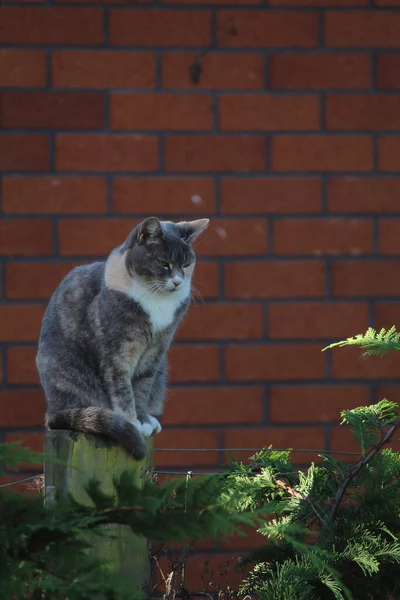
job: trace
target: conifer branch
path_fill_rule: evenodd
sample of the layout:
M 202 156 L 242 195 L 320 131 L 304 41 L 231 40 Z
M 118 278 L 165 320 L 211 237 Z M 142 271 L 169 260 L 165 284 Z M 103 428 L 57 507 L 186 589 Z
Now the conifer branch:
M 347 488 L 350 483 L 355 476 L 363 467 L 366 464 L 381 450 L 383 446 L 389 442 L 393 435 L 400 427 L 400 419 L 398 419 L 382 437 L 376 444 L 372 446 L 364 456 L 360 458 L 348 472 L 342 483 L 338 489 L 330 512 L 330 519 L 333 520 Z
M 395 326 L 394 326 L 387 330 L 382 328 L 379 332 L 372 328 L 369 328 L 365 334 L 360 334 L 329 345 L 321 350 L 324 351 L 337 347 L 350 346 L 358 346 L 365 351 L 364 354 L 369 356 L 378 355 L 382 356 L 388 352 L 393 350 L 400 351 L 400 333 L 398 333 Z
M 284 488 L 291 496 L 305 500 L 309 505 L 312 510 L 322 525 L 326 523 L 326 519 L 320 512 L 314 504 L 312 500 L 309 496 L 305 496 L 295 490 L 281 480 L 276 480 L 276 482 L 279 486 Z

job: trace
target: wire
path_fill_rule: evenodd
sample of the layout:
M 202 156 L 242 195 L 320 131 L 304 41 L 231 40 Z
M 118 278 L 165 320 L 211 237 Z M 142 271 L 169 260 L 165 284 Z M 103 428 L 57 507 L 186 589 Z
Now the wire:
M 196 472 L 190 471 L 191 476 L 206 475 L 227 475 L 225 476 L 234 475 L 257 475 L 258 471 L 222 471 Z M 183 475 L 187 476 L 188 472 L 186 471 L 174 471 L 156 470 L 152 470 L 149 474 L 172 475 Z M 298 475 L 299 471 L 294 471 L 291 472 L 274 473 L 274 476 L 281 476 L 294 474 Z
M 37 478 L 44 475 L 44 473 L 42 473 L 37 475 L 36 475 L 20 480 L 0 485 L 0 488 L 8 487 L 11 486 L 26 482 Z
M 225 452 L 255 452 L 268 451 L 268 448 L 193 448 L 154 448 L 154 452 Z M 284 448 L 286 449 L 272 447 L 269 451 L 285 451 L 301 453 L 301 452 L 308 453 L 316 453 L 333 454 L 344 455 L 361 456 L 361 453 L 330 450 L 306 449 L 296 449 Z
M 267 451 L 270 449 L 262 448 L 153 448 L 154 452 L 230 452 L 256 452 Z M 271 451 L 288 451 L 292 453 L 314 453 L 331 454 L 351 456 L 361 456 L 362 453 L 330 450 L 306 449 L 288 449 L 272 448 Z M 0 485 L 0 488 L 16 485 L 32 480 L 43 475 L 43 473 L 20 480 Z M 155 474 L 166 475 L 187 475 L 188 471 L 166 471 L 151 471 Z M 247 474 L 244 472 L 225 472 L 216 471 L 212 472 L 200 472 L 192 473 L 193 475 L 224 474 L 228 475 L 233 474 Z M 298 472 L 294 470 L 293 474 L 297 474 Z M 250 470 L 249 473 L 254 474 Z M 285 473 L 280 474 L 284 475 Z

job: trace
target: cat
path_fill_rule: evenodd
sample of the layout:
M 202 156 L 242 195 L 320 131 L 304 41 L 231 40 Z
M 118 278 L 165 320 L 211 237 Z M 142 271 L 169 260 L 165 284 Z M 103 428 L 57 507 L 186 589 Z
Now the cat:
M 188 308 L 190 302 L 191 279 L 195 264 L 194 240 L 208 227 L 209 219 L 175 223 L 149 217 L 131 231 L 124 243 L 113 250 L 105 261 L 77 267 L 64 278 L 50 299 L 43 319 L 36 359 L 36 363 L 47 402 L 46 424 L 49 429 L 66 429 L 102 435 L 115 440 L 137 459 L 144 458 L 146 451 L 146 437 L 162 430 L 158 419 L 162 414 L 166 387 L 167 353 L 178 325 Z

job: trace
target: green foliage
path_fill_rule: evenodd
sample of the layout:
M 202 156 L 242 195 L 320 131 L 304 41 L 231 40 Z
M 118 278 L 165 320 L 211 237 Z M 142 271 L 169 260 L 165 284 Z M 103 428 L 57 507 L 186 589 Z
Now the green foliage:
M 392 350 L 400 350 L 400 333 L 397 333 L 395 325 L 390 329 L 386 331 L 383 327 L 378 333 L 374 328 L 369 328 L 365 334 L 360 334 L 332 344 L 323 349 L 323 351 L 337 347 L 350 346 L 355 345 L 365 350 L 364 355 L 383 355 Z
M 386 399 L 382 399 L 378 404 L 366 407 L 361 407 L 351 410 L 346 410 L 341 413 L 343 418 L 342 424 L 350 425 L 353 434 L 360 447 L 363 454 L 368 447 L 378 442 L 382 432 L 382 428 L 396 422 L 398 418 L 398 405 L 391 402 Z
M 0 444 L 0 475 L 4 474 L 7 468 L 10 469 L 14 469 L 30 463 L 38 463 L 42 461 L 43 455 L 36 453 L 34 453 L 27 449 L 20 446 L 20 442 L 15 442 L 13 443 L 4 443 Z
M 85 489 L 94 506 L 83 505 L 71 496 L 61 497 L 45 506 L 41 495 L 29 496 L 17 494 L 9 488 L 0 488 L 0 600 L 26 600 L 27 596 L 35 600 L 90 600 L 94 598 L 108 600 L 138 600 L 144 596 L 139 590 L 132 589 L 132 583 L 112 574 L 106 564 L 98 563 L 88 552 L 90 541 L 99 536 L 109 535 L 106 526 L 112 523 L 128 526 L 134 533 L 158 542 L 176 542 L 207 537 L 237 534 L 243 526 L 255 525 L 255 514 L 237 512 L 219 502 L 221 480 L 219 476 L 200 477 L 187 481 L 183 479 L 172 480 L 159 486 L 147 479 L 141 488 L 135 484 L 135 473 L 127 471 L 114 480 L 115 495 L 104 494 L 98 481 L 90 480 Z M 0 444 L 0 463 L 3 469 L 9 464 L 14 466 L 30 459 L 30 453 L 16 445 Z
M 225 482 L 221 497 L 223 502 L 238 510 L 253 510 L 262 506 L 269 515 L 258 531 L 267 537 L 267 543 L 250 554 L 243 562 L 254 565 L 241 590 L 243 594 L 256 595 L 267 600 L 369 600 L 400 599 L 400 456 L 385 445 L 395 433 L 400 422 L 398 405 L 385 399 L 375 405 L 342 411 L 342 426 L 349 426 L 361 448 L 360 459 L 353 464 L 347 464 L 327 455 L 321 455 L 322 464 L 312 464 L 305 472 L 293 470 L 289 453 L 275 451 L 269 448 L 251 458 L 251 467 L 232 461 L 230 465 L 231 473 Z

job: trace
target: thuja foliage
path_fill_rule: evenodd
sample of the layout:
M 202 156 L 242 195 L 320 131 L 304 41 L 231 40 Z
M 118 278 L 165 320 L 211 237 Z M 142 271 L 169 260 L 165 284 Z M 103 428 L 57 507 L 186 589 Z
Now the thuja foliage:
M 149 480 L 145 481 L 142 488 L 136 486 L 133 472 L 125 471 L 114 483 L 116 493 L 112 496 L 104 493 L 99 482 L 94 480 L 89 481 L 86 490 L 94 506 L 90 507 L 77 502 L 72 496 L 62 497 L 45 506 L 41 495 L 30 496 L 15 493 L 9 488 L 0 488 L 0 600 L 7 600 L 40 600 L 89 600 L 95 599 L 120 600 L 137 600 L 144 597 L 141 591 L 132 589 L 132 584 L 112 574 L 105 564 L 93 559 L 87 551 L 94 536 L 110 535 L 105 526 L 111 523 L 126 525 L 135 533 L 158 542 L 179 542 L 188 538 L 199 539 L 204 536 L 215 537 L 240 531 L 242 525 L 254 524 L 254 515 L 239 512 L 218 502 L 221 484 L 219 477 L 211 476 L 189 480 L 172 480 L 158 486 Z M 30 461 L 37 463 L 40 458 L 15 444 L 0 444 L 0 475 L 9 467 L 14 467 Z
M 231 472 L 226 481 L 222 494 L 221 502 L 235 510 L 249 511 L 263 506 L 271 514 L 258 531 L 267 537 L 266 543 L 245 559 L 251 570 L 241 589 L 242 594 L 254 595 L 270 600 L 400 600 L 400 456 L 387 445 L 396 439 L 400 423 L 399 406 L 385 399 L 376 404 L 342 412 L 342 426 L 350 428 L 360 448 L 360 455 L 351 463 L 339 460 L 330 455 L 320 455 L 321 462 L 314 463 L 305 471 L 296 471 L 293 466 L 290 451 L 278 451 L 268 448 L 252 457 L 250 466 L 232 461 L 230 465 Z M 400 335 L 393 329 L 377 333 L 370 328 L 366 334 L 350 338 L 333 346 L 358 345 L 368 354 L 384 354 L 390 350 L 400 350 Z
M 365 334 L 359 334 L 355 336 L 330 345 L 324 350 L 339 347 L 354 345 L 359 347 L 365 350 L 364 354 L 369 355 L 383 355 L 392 350 L 400 350 L 400 333 L 397 332 L 395 326 L 386 331 L 383 327 L 378 333 L 374 328 L 369 328 Z

